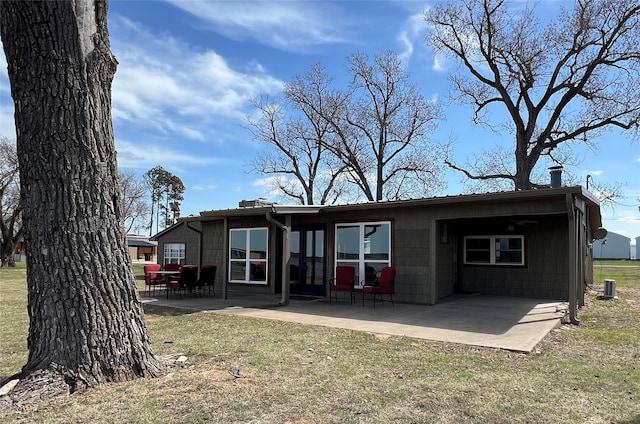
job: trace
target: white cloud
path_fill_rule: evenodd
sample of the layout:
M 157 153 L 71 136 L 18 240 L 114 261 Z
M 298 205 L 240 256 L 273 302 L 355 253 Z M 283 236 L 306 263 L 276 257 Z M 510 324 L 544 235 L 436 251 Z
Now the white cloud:
M 3 48 L 2 42 L 0 40 L 0 135 L 8 137 L 12 139 L 16 139 L 14 116 L 14 109 L 10 91 L 10 84 L 7 71 L 7 63 Z
M 188 166 L 203 165 L 219 163 L 220 159 L 195 154 L 191 155 L 159 144 L 148 144 L 134 143 L 127 141 L 116 139 L 116 149 L 118 153 L 118 163 L 119 167 L 126 168 L 149 169 L 159 164 L 164 165 L 169 161 L 174 166 Z
M 10 101 L 6 102 L 2 102 L 0 105 L 0 135 L 5 136 L 11 139 L 15 139 L 16 137 L 14 115 L 14 110 L 13 103 Z
M 200 184 L 196 184 L 198 185 L 190 186 L 189 188 L 190 190 L 199 191 L 208 191 L 218 189 L 220 186 L 216 184 L 205 184 L 207 185 Z
M 168 0 L 173 5 L 204 20 L 211 26 L 212 30 L 232 39 L 240 40 L 253 39 L 257 42 L 286 51 L 305 51 L 310 46 L 344 42 L 345 38 L 342 34 L 346 26 L 338 7 L 326 4 L 319 7 L 313 2 L 303 2 L 281 1 L 277 2 L 253 1 Z
M 446 67 L 444 63 L 446 60 L 442 57 L 435 53 L 432 69 L 437 72 L 446 72 Z
M 403 47 L 402 51 L 399 55 L 401 60 L 405 63 L 408 63 L 414 52 L 414 44 L 424 45 L 424 41 L 426 33 L 427 27 L 425 22 L 423 13 L 422 13 L 412 15 L 406 20 L 404 28 L 399 32 L 398 39 Z
M 151 128 L 162 133 L 171 133 L 197 140 L 206 140 L 205 134 L 216 120 L 227 119 L 243 120 L 249 109 L 248 100 L 261 94 L 272 94 L 280 92 L 282 88 L 281 81 L 265 73 L 261 65 L 249 64 L 246 71 L 239 71 L 231 68 L 224 58 L 214 51 L 197 52 L 188 45 L 168 35 L 152 34 L 123 17 L 113 17 L 112 22 L 112 47 L 120 63 L 113 85 L 113 121 L 128 121 L 139 127 Z
M 262 190 L 270 195 L 277 194 L 281 193 L 274 188 L 278 186 L 277 185 L 278 181 L 284 177 L 272 176 L 267 176 L 267 177 L 255 179 L 252 183 L 252 187 Z
M 417 13 L 412 14 L 405 20 L 404 27 L 399 33 L 397 38 L 402 47 L 401 51 L 399 55 L 402 61 L 407 65 L 413 56 L 418 54 L 424 58 L 431 56 L 433 61 L 431 65 L 432 70 L 439 73 L 447 73 L 447 64 L 451 61 L 447 57 L 434 51 L 428 47 L 427 38 L 430 28 L 425 19 L 425 10 L 430 9 L 428 4 L 424 9 Z M 415 11 L 415 4 L 412 2 L 400 2 L 400 4 L 405 4 Z
M 0 93 L 5 93 L 10 94 L 10 88 L 7 70 L 7 66 L 8 66 L 6 58 L 4 51 L 2 42 L 0 40 Z
M 634 223 L 640 221 L 640 217 L 639 219 L 637 212 L 635 215 L 631 212 L 626 212 L 623 216 L 619 216 L 617 220 L 623 222 L 630 222 Z

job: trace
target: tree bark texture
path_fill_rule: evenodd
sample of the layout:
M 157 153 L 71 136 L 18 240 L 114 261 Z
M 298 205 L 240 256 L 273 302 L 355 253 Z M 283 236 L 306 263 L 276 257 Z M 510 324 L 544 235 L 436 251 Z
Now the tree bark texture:
M 111 85 L 117 63 L 110 50 L 107 26 L 107 2 L 96 0 L 44 1 L 2 1 L 0 5 L 0 29 L 6 57 L 14 102 L 21 187 L 24 204 L 24 222 L 27 257 L 28 306 L 30 318 L 28 341 L 29 358 L 21 373 L 27 375 L 38 370 L 50 370 L 63 377 L 71 391 L 110 381 L 119 381 L 158 374 L 161 367 L 153 354 L 136 285 L 121 219 L 121 202 L 111 114 Z

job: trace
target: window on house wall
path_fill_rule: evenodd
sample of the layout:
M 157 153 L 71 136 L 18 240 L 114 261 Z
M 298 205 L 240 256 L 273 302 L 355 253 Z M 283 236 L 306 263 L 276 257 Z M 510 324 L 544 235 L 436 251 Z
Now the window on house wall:
M 164 243 L 164 265 L 171 263 L 176 264 L 183 265 L 185 260 L 185 243 Z
M 468 236 L 464 238 L 464 263 L 475 265 L 507 265 L 516 266 L 525 264 L 525 259 L 524 236 L 520 235 L 507 235 L 505 236 Z
M 356 286 L 359 287 L 364 280 L 366 275 L 372 275 L 383 268 L 391 265 L 391 222 L 368 222 L 364 223 L 336 224 L 336 265 L 348 265 L 356 267 Z
M 267 228 L 252 228 L 250 229 L 230 229 L 229 277 L 231 283 L 267 284 L 268 260 L 268 232 Z

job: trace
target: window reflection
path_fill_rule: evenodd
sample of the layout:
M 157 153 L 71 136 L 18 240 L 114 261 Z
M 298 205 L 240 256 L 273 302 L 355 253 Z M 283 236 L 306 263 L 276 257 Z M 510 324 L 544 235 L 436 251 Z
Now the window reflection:
M 268 229 L 264 228 L 255 228 L 251 229 L 230 229 L 229 276 L 230 282 L 236 282 L 262 284 L 266 284 L 268 272 Z
M 336 265 L 350 265 L 356 267 L 356 279 L 358 286 L 366 284 L 367 280 L 372 280 L 372 276 L 383 268 L 391 265 L 391 222 L 366 222 L 368 223 L 340 224 L 336 226 Z

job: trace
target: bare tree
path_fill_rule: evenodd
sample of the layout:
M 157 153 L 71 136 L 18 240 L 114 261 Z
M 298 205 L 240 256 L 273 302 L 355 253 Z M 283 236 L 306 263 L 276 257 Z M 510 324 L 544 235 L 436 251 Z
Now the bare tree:
M 144 181 L 137 177 L 135 173 L 127 171 L 120 171 L 119 176 L 123 207 L 123 219 L 126 233 L 128 234 L 133 231 L 137 231 L 142 228 L 146 228 L 146 224 L 140 222 L 142 219 L 146 219 L 150 213 L 150 206 L 147 200 L 147 187 Z
M 254 138 L 275 148 L 260 155 L 252 161 L 252 168 L 257 173 L 274 176 L 270 181 L 275 192 L 293 199 L 300 204 L 332 204 L 348 195 L 347 182 L 344 178 L 345 166 L 333 156 L 326 146 L 334 143 L 329 140 L 334 137 L 332 125 L 313 109 L 331 95 L 331 79 L 326 75 L 322 66 L 317 63 L 305 76 L 296 78 L 292 83 L 286 85 L 285 96 L 293 116 L 288 118 L 282 106 L 264 99 L 253 102 L 260 113 L 260 118 L 255 121 L 248 119 L 249 126 Z
M 328 150 L 334 157 L 326 162 L 340 179 L 356 186 L 364 197 L 369 201 L 391 200 L 428 195 L 440 191 L 443 182 L 434 145 L 430 144 L 427 136 L 435 127 L 442 114 L 437 104 L 426 99 L 411 82 L 404 66 L 395 53 L 389 52 L 374 57 L 372 65 L 366 55 L 356 53 L 349 58 L 350 74 L 353 80 L 347 90 L 331 89 L 332 78 L 328 76 L 320 65 L 315 65 L 307 75 L 296 78 L 285 86 L 286 97 L 309 121 L 317 123 L 313 137 L 314 143 L 320 143 L 324 153 Z M 281 168 L 286 167 L 286 161 L 277 165 Z
M 98 0 L 41 1 L 2 0 L 0 4 L 0 32 L 7 61 L 15 114 L 27 259 L 28 306 L 30 321 L 27 343 L 29 357 L 20 374 L 22 380 L 2 401 L 20 403 L 59 393 L 69 393 L 106 382 L 158 375 L 161 366 L 153 354 L 122 225 L 122 206 L 111 115 L 111 84 L 118 64 L 111 52 L 107 27 L 107 2 Z
M 562 165 L 562 159 L 556 157 L 558 147 L 581 143 L 593 146 L 593 140 L 609 128 L 637 131 L 640 117 L 640 6 L 636 0 L 577 0 L 572 11 L 563 10 L 555 22 L 542 25 L 531 8 L 505 0 L 462 0 L 446 4 L 437 4 L 425 13 L 426 20 L 433 30 L 428 40 L 437 52 L 452 57 L 460 62 L 464 71 L 450 76 L 457 100 L 470 104 L 474 110 L 474 123 L 487 125 L 496 130 L 507 129 L 514 139 L 515 160 L 510 170 L 478 167 L 461 167 L 448 160 L 449 166 L 464 173 L 468 178 L 480 180 L 502 179 L 511 181 L 515 189 L 529 189 L 542 185 L 532 180 L 532 172 L 541 158 L 545 156 Z M 494 108 L 506 113 L 505 122 L 493 121 L 490 113 Z
M 435 129 L 442 115 L 438 104 L 426 99 L 412 82 L 404 65 L 396 53 L 389 51 L 380 55 L 376 55 L 370 64 L 367 55 L 356 53 L 349 58 L 353 96 L 347 108 L 333 120 L 337 127 L 344 127 L 344 122 L 348 124 L 350 130 L 340 130 L 340 142 L 335 150 L 346 164 L 350 164 L 356 177 L 355 181 L 370 200 L 393 200 L 437 193 L 443 186 L 435 145 L 429 142 L 427 135 Z
M 599 201 L 602 207 L 613 209 L 620 204 L 620 201 L 625 197 L 623 192 L 624 184 L 617 182 L 610 183 L 598 181 L 591 175 L 586 175 L 586 187 Z
M 19 171 L 18 161 L 15 141 L 3 136 L 0 139 L 0 266 L 15 267 L 15 261 L 14 257 L 24 230 L 22 223 L 22 207 L 20 202 Z

